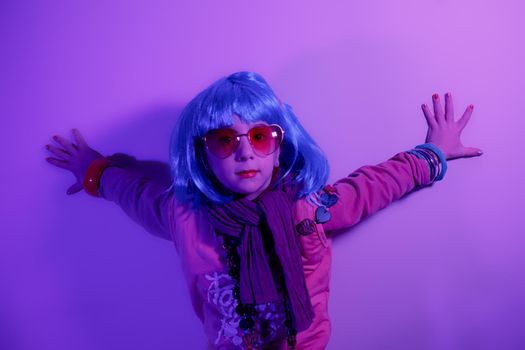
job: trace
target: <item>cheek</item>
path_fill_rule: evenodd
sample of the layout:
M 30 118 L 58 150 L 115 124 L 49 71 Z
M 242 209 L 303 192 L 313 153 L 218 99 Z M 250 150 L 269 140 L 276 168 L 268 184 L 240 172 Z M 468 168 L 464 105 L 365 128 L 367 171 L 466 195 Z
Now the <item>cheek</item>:
M 228 176 L 228 173 L 231 172 L 232 166 L 228 160 L 214 159 L 209 159 L 208 163 L 212 171 L 218 179 L 223 179 Z
M 264 170 L 263 170 L 266 175 L 270 175 L 270 177 L 273 173 L 273 170 L 276 162 L 276 158 L 273 156 L 271 157 L 269 157 L 263 162 L 264 166 Z

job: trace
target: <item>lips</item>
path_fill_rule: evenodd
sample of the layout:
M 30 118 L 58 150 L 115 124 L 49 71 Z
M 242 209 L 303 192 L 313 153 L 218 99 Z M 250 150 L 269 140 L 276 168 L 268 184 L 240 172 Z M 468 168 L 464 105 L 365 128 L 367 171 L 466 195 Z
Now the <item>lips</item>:
M 237 172 L 237 175 L 242 178 L 251 178 L 255 177 L 258 171 L 256 170 L 245 170 L 247 171 L 243 171 Z
M 255 173 L 258 171 L 254 169 L 249 169 L 251 170 L 245 170 L 237 172 L 237 174 L 241 175 L 244 174 L 248 174 Z

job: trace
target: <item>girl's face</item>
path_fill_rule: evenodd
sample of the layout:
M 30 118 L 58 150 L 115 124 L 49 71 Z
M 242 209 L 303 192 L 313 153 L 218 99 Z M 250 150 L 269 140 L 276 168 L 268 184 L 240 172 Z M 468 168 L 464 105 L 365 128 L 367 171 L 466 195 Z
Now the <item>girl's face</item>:
M 246 199 L 253 200 L 267 188 L 271 182 L 274 167 L 279 165 L 280 146 L 275 152 L 266 156 L 260 156 L 255 153 L 249 141 L 247 136 L 241 136 L 238 148 L 230 155 L 226 158 L 222 159 L 213 154 L 206 147 L 206 156 L 211 169 L 223 186 L 233 192 L 246 195 Z M 248 124 L 241 122 L 238 116 L 234 115 L 234 124 L 228 128 L 232 128 L 239 134 L 246 134 L 253 126 L 262 124 L 269 125 L 267 122 L 261 121 Z M 252 174 L 243 174 L 239 172 L 255 170 Z

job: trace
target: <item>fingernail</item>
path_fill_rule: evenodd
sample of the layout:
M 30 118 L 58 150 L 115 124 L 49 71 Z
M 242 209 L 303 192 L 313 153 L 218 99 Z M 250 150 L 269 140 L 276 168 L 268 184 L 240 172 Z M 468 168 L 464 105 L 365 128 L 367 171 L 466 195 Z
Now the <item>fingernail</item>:
M 483 153 L 482 149 L 481 151 L 480 149 L 478 152 L 479 155 L 482 155 Z
M 436 101 L 437 100 L 439 96 L 436 92 L 434 95 L 433 93 L 433 97 Z
M 447 98 L 450 98 L 450 93 L 447 92 L 445 95 Z
M 422 104 L 421 107 L 423 110 L 425 108 L 425 104 Z
M 474 105 L 472 104 L 468 106 L 470 107 L 468 108 L 473 109 L 474 107 Z

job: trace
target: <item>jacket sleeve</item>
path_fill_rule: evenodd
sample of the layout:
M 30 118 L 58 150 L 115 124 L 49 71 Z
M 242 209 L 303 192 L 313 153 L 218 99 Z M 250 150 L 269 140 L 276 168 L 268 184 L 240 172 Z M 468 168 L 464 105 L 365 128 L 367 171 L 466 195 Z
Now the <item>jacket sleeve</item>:
M 361 167 L 346 177 L 335 182 L 333 186 L 326 186 L 338 197 L 337 202 L 328 208 L 331 217 L 328 221 L 323 223 L 323 227 L 326 232 L 349 228 L 398 199 L 419 186 L 430 185 L 430 170 L 426 161 L 406 152 L 400 152 L 384 162 L 374 165 L 368 165 Z
M 130 218 L 143 227 L 150 233 L 161 238 L 172 240 L 168 217 L 170 203 L 173 199 L 173 195 L 168 189 L 169 185 L 156 181 L 149 177 L 137 171 L 131 170 L 121 166 L 109 166 L 102 174 L 98 191 L 99 196 L 114 202 L 121 207 Z

